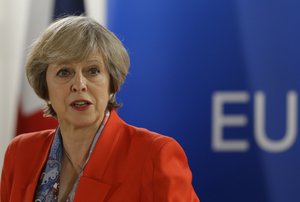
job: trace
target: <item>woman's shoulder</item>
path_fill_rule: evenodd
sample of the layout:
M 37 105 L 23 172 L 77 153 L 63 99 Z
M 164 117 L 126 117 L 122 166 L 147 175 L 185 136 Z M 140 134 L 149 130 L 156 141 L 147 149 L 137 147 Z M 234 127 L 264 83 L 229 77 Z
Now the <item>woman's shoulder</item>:
M 39 157 L 43 157 L 44 154 L 48 151 L 49 147 L 50 144 L 51 145 L 55 132 L 54 128 L 51 130 L 47 130 L 27 133 L 21 134 L 17 136 L 11 141 L 6 150 L 4 161 L 4 167 L 9 170 L 14 167 L 18 165 L 22 167 L 26 165 L 29 166 L 28 162 L 32 162 L 34 158 L 35 159 Z
M 115 130 L 111 130 L 115 133 L 119 133 L 123 135 L 121 136 L 128 139 L 140 141 L 145 143 L 156 144 L 165 144 L 166 142 L 175 141 L 174 139 L 169 136 L 155 132 L 146 128 L 134 125 L 128 123 L 118 116 L 118 114 L 114 111 L 113 110 L 111 118 L 112 117 L 110 124 L 110 128 L 115 128 Z
M 50 142 L 53 138 L 55 133 L 55 129 L 47 129 L 49 130 L 45 130 L 33 132 L 25 133 L 18 135 L 12 139 L 12 140 L 9 145 L 9 147 L 31 147 L 35 145 L 42 145 L 46 143 L 46 142 Z
M 46 129 L 48 130 L 44 130 L 38 131 L 25 133 L 18 135 L 14 138 L 13 137 L 13 142 L 16 141 L 25 141 L 40 140 L 44 140 L 53 137 L 53 136 L 55 133 L 55 129 Z
M 170 143 L 178 146 L 181 147 L 180 145 L 173 137 L 158 133 L 150 130 L 146 128 L 134 126 L 133 125 L 127 124 L 127 131 L 126 135 L 130 136 L 129 138 L 135 141 L 137 141 L 141 144 L 146 146 L 147 144 L 151 148 L 155 150 L 159 150 L 166 145 Z
M 139 138 L 141 138 L 147 141 L 160 143 L 171 141 L 175 140 L 172 137 L 161 134 L 157 132 L 152 131 L 146 128 L 140 127 L 135 126 L 131 125 L 128 124 L 128 127 L 133 131 L 135 131 L 132 134 Z
M 173 138 L 169 135 L 162 134 L 158 132 L 155 132 L 144 127 L 141 127 L 134 125 L 128 123 L 118 116 L 118 114 L 114 111 L 112 111 L 111 118 L 108 124 L 109 131 L 113 136 L 118 137 L 123 146 L 129 144 L 127 145 L 132 146 L 135 148 L 139 148 L 140 151 L 160 151 L 164 147 L 168 145 L 173 145 L 181 151 L 181 145 Z

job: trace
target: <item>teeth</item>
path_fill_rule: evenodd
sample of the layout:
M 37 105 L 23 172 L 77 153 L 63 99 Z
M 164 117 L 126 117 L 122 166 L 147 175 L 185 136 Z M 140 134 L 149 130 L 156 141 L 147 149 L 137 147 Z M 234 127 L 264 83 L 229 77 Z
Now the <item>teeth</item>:
M 80 102 L 74 102 L 73 105 L 78 107 L 86 105 L 87 103 L 83 101 L 78 101 Z

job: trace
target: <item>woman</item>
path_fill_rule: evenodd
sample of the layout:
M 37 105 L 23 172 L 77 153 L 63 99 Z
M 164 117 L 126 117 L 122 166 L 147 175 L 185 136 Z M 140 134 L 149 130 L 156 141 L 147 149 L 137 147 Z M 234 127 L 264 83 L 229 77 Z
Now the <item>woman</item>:
M 56 130 L 46 130 L 17 136 L 8 147 L 5 157 L 1 180 L 1 202 L 16 201 L 86 201 L 133 202 L 137 201 L 148 202 L 162 202 L 166 201 L 191 202 L 199 201 L 191 184 L 192 177 L 184 151 L 176 141 L 168 137 L 126 124 L 117 114 L 115 110 L 118 106 L 115 97 L 126 77 L 129 66 L 129 60 L 126 50 L 118 39 L 110 32 L 90 18 L 81 16 L 71 16 L 59 20 L 50 25 L 34 44 L 27 58 L 26 71 L 29 82 L 38 96 L 46 101 L 45 115 L 55 117 L 60 125 Z

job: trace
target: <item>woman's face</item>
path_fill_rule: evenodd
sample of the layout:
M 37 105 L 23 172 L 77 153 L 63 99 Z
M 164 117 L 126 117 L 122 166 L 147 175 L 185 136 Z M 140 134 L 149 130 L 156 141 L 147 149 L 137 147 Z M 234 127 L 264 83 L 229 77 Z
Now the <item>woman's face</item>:
M 99 126 L 103 118 L 109 99 L 109 74 L 104 64 L 100 54 L 92 54 L 87 60 L 76 63 L 66 63 L 55 65 L 49 65 L 46 75 L 46 79 L 48 87 L 49 99 L 53 108 L 56 112 L 58 121 L 61 126 L 70 126 L 78 128 L 93 126 Z

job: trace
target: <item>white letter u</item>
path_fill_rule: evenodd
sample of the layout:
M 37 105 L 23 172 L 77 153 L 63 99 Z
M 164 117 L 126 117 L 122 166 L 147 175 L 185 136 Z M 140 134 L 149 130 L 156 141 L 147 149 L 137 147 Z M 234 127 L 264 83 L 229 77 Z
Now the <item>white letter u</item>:
M 259 146 L 263 149 L 269 152 L 282 152 L 288 149 L 295 143 L 297 135 L 297 93 L 294 91 L 289 91 L 287 94 L 287 103 L 286 128 L 287 126 L 286 132 L 284 136 L 281 140 L 272 140 L 268 138 L 265 129 L 265 97 L 264 93 L 259 91 L 260 92 L 255 93 L 255 100 L 254 107 L 255 107 L 254 114 L 254 127 L 256 140 Z

